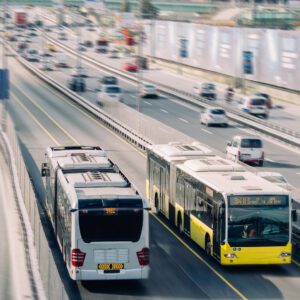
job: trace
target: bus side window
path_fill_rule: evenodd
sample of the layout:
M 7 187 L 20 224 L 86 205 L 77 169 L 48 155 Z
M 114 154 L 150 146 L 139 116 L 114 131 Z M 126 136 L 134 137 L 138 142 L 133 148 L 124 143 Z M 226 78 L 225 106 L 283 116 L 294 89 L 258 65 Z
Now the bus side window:
M 176 200 L 177 200 L 176 202 L 182 206 L 184 206 L 184 184 L 182 179 L 178 177 L 177 176 L 176 192 Z

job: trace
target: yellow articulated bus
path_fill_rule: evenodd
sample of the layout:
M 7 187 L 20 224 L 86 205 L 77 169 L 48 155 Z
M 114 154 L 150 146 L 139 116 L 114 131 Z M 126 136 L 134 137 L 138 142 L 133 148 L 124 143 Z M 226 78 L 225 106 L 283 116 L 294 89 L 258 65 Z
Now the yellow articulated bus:
M 240 164 L 224 159 L 216 155 L 202 151 L 194 144 L 187 144 L 174 143 L 165 145 L 152 145 L 147 152 L 147 170 L 148 176 L 146 185 L 147 197 L 151 204 L 182 232 L 188 236 L 211 256 L 218 260 L 223 265 L 249 265 L 272 264 L 287 264 L 291 263 L 292 246 L 291 241 L 291 196 L 289 192 L 244 169 Z

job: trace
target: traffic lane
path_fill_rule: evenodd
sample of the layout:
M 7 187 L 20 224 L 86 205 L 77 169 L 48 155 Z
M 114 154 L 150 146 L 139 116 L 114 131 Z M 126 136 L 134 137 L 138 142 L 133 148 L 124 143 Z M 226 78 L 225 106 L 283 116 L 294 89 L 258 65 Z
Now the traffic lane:
M 188 78 L 183 79 L 182 75 L 172 73 L 166 70 L 157 69 L 153 70 L 144 70 L 143 73 L 144 78 L 153 80 L 157 82 L 168 84 L 172 82 L 174 87 L 181 89 L 188 92 L 192 93 L 194 86 L 201 83 L 205 82 L 203 79 L 199 80 Z M 284 106 L 279 108 L 270 110 L 269 120 L 282 126 L 297 130 L 300 125 L 298 115 L 291 114 Z M 120 69 L 122 65 L 125 61 L 133 61 L 135 58 L 116 59 L 112 59 L 108 58 L 106 54 L 102 54 L 96 53 L 90 49 L 86 53 L 93 58 Z M 220 103 L 228 108 L 234 108 L 240 111 L 240 105 L 239 101 L 244 95 L 236 93 L 234 97 L 234 101 L 229 104 L 224 101 L 225 97 L 226 91 L 218 88 L 218 101 L 215 103 Z M 76 47 L 77 39 L 75 35 L 70 35 L 70 39 L 67 41 L 63 43 L 69 46 Z
M 163 278 L 168 278 L 172 286 L 167 284 L 155 289 L 155 293 L 163 295 L 170 293 L 171 288 L 175 291 L 179 298 L 191 297 L 196 299 L 201 295 L 205 297 L 206 292 L 201 291 L 199 287 L 196 289 L 194 282 L 190 282 L 193 275 L 188 276 L 190 268 L 184 266 L 185 262 L 180 261 L 183 254 L 189 263 L 197 268 L 198 272 L 198 276 L 208 278 L 212 276 L 211 281 L 215 283 L 219 288 L 214 288 L 210 287 L 212 291 L 221 290 L 226 294 L 230 294 L 232 299 L 237 296 L 222 282 L 216 278 L 214 273 L 203 272 L 203 267 L 199 261 L 197 265 L 197 260 L 191 255 L 187 249 L 175 240 L 172 245 L 168 245 L 169 236 L 168 231 L 164 233 L 160 225 L 151 218 L 151 224 L 152 232 L 158 232 L 163 235 L 159 238 L 166 242 L 167 253 L 173 257 L 177 251 L 176 259 L 181 265 L 181 269 L 176 265 L 164 268 L 165 272 Z M 71 109 L 73 118 L 70 120 L 66 117 L 59 120 L 64 128 L 68 128 L 71 122 L 70 130 L 82 144 L 94 144 L 96 136 L 96 141 L 101 141 L 101 145 L 105 149 L 111 150 L 110 142 L 114 144 L 113 148 L 117 149 L 117 143 L 119 143 L 119 151 L 110 152 L 110 158 L 114 153 L 120 161 L 127 160 L 140 178 L 144 178 L 137 184 L 138 187 L 145 182 L 145 167 L 143 174 L 136 170 L 139 166 L 139 156 L 143 160 L 142 165 L 145 166 L 145 159 L 141 155 L 137 155 L 136 151 L 132 150 L 131 146 L 128 146 L 118 139 L 112 138 L 109 134 L 105 134 L 106 130 L 99 130 L 88 116 L 84 115 L 78 110 L 73 108 L 68 105 L 61 105 L 60 109 L 65 116 L 69 115 L 65 112 Z M 152 253 L 152 268 L 161 271 L 161 257 L 159 251 Z M 144 282 L 146 292 L 145 297 L 150 290 L 153 293 L 152 285 L 155 286 L 157 285 L 150 280 Z M 50 108 L 48 104 L 54 97 L 50 94 L 46 92 L 42 97 L 47 105 L 44 109 Z M 45 116 L 35 114 L 42 124 L 45 120 Z M 31 144 L 35 141 L 25 139 L 24 144 Z M 82 125 L 89 124 L 88 131 L 88 135 Z M 28 98 L 27 105 L 31 111 L 31 103 Z M 81 121 L 74 123 L 74 119 L 79 120 L 84 119 Z M 151 243 L 157 239 L 151 237 Z M 152 280 L 157 280 L 156 274 Z M 25 120 L 24 116 L 20 121 Z M 39 94 L 36 98 L 41 98 Z M 120 153 L 124 153 L 124 158 Z M 174 287 L 180 287 L 178 290 Z M 49 114 L 54 112 L 49 111 Z M 60 144 L 63 144 L 63 139 Z M 94 296 L 99 298 L 99 295 Z M 82 295 L 84 299 L 86 296 Z M 60 103 L 64 103 L 62 100 Z M 33 127 L 31 130 L 35 130 Z M 92 295 L 86 295 L 90 297 Z
M 221 152 L 225 153 L 226 147 L 226 141 L 231 139 L 234 135 L 257 134 L 241 125 L 237 124 L 232 125 L 236 127 L 224 128 L 220 128 L 212 127 L 208 128 L 198 123 L 199 117 L 198 109 L 194 109 L 189 105 L 179 105 L 172 99 L 165 98 L 161 99 L 142 99 L 141 111 L 147 115 L 160 121 L 167 125 L 180 131 L 200 141 Z M 274 142 L 265 141 L 266 158 L 267 160 L 264 167 L 257 170 L 262 171 L 276 171 L 285 175 L 292 185 L 298 188 L 300 187 L 297 173 L 299 173 L 299 154 L 284 148 Z M 88 74 L 92 77 L 87 79 L 89 92 L 83 95 L 95 104 L 99 105 L 97 101 L 97 89 L 99 86 L 98 77 L 99 72 L 87 65 Z M 54 72 L 49 72 L 50 75 L 66 85 L 71 72 L 71 70 L 66 70 L 62 69 Z M 136 95 L 125 91 L 124 99 L 126 104 L 135 109 L 137 108 Z M 68 56 L 68 63 L 74 66 L 74 59 Z M 109 108 L 103 108 L 111 113 Z M 118 112 L 117 117 L 122 116 Z
M 176 106 L 173 101 L 165 98 L 163 99 L 143 99 L 140 111 L 149 116 L 196 139 L 208 145 L 219 152 L 225 155 L 227 146 L 226 142 L 236 135 L 259 135 L 263 139 L 266 159 L 263 167 L 258 167 L 254 163 L 250 166 L 257 167 L 256 171 L 262 171 L 279 172 L 283 174 L 294 187 L 300 188 L 299 180 L 300 172 L 300 164 L 299 151 L 290 148 L 281 143 L 264 136 L 259 133 L 247 128 L 240 124 L 233 123 L 227 128 L 222 128 L 215 126 L 209 128 L 199 123 L 199 112 L 187 106 Z M 132 109 L 137 109 L 135 98 L 127 98 L 127 103 Z

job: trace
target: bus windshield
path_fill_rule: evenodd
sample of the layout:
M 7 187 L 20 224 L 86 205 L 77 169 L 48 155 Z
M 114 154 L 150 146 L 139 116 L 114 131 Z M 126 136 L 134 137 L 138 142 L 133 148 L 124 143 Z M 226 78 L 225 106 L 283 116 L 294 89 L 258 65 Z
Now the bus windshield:
M 140 238 L 143 225 L 143 207 L 141 199 L 88 199 L 88 200 L 79 200 L 79 224 L 81 236 L 84 242 L 88 243 L 93 242 L 105 242 L 109 241 L 113 242 L 124 241 L 137 242 Z
M 289 217 L 288 196 L 247 196 L 245 197 L 240 197 L 236 200 L 229 199 L 228 220 L 228 242 L 232 247 L 253 246 L 275 246 L 286 245 L 289 240 Z M 273 205 L 272 203 L 273 199 L 277 199 Z

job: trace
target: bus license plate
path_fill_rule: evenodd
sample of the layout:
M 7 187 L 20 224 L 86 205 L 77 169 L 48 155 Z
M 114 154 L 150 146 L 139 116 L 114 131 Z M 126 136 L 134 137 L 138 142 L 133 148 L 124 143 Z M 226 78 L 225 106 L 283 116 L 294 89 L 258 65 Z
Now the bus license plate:
M 124 269 L 124 264 L 122 263 L 100 263 L 102 264 L 98 264 L 98 269 L 101 270 L 117 270 Z

